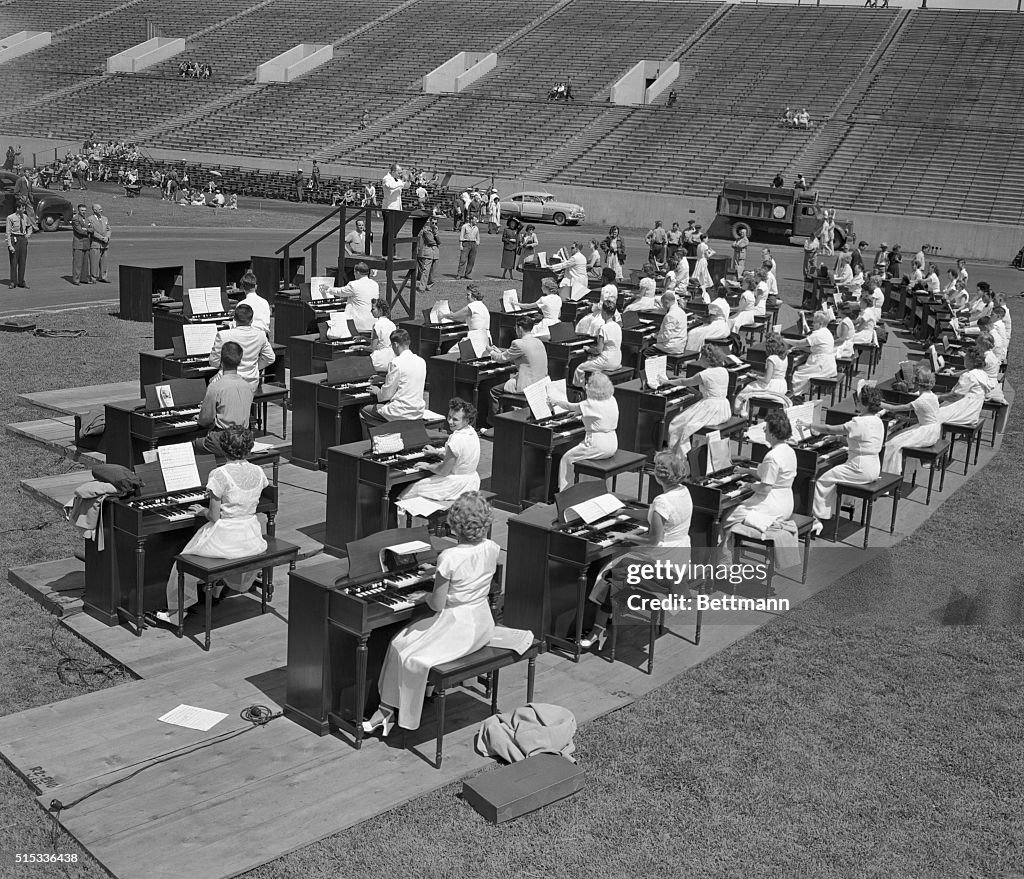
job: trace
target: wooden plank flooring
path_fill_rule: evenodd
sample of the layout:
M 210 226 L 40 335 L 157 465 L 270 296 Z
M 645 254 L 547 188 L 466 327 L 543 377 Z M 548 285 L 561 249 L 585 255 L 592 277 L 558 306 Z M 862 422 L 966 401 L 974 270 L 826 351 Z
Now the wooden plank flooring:
M 132 399 L 139 397 L 139 385 L 138 380 L 109 383 L 77 388 L 70 388 L 19 394 L 18 401 L 66 415 L 84 414 L 110 401 Z

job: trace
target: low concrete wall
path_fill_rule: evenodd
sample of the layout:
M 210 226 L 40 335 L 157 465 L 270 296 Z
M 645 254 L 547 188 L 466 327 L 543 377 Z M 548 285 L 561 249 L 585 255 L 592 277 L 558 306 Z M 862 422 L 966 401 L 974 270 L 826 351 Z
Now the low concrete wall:
M 291 82 L 314 69 L 328 63 L 333 57 L 333 46 L 329 44 L 299 44 L 258 66 L 256 74 L 256 83 L 280 82 L 285 83 Z
M 497 63 L 496 53 L 470 52 L 459 52 L 424 76 L 422 82 L 423 93 L 432 94 L 447 94 L 460 92 L 478 80 L 495 67 Z
M 611 86 L 609 100 L 612 104 L 625 106 L 640 105 L 644 103 L 644 94 L 646 81 L 645 72 L 646 62 L 639 61 Z
M 108 73 L 134 73 L 162 62 L 184 51 L 186 44 L 184 38 L 174 38 L 156 37 L 109 57 L 106 67 Z
M 29 31 L 25 30 L 0 39 L 0 63 L 11 60 L 36 50 L 50 45 L 52 33 L 48 31 Z
M 660 95 L 668 90 L 675 82 L 678 79 L 680 67 L 678 62 L 671 62 L 660 74 L 654 83 L 646 90 L 644 98 L 646 104 L 652 104 Z
M 477 56 L 477 61 L 470 66 L 461 74 L 456 77 L 454 85 L 455 92 L 461 92 L 480 79 L 496 67 L 498 55 L 492 52 L 490 53 L 466 53 L 468 61 Z

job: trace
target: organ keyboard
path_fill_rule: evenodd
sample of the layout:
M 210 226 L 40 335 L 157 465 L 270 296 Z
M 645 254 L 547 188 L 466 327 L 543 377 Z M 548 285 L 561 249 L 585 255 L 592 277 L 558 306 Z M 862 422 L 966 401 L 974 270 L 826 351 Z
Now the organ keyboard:
M 148 385 L 143 388 L 146 401 L 120 401 L 105 404 L 105 431 L 101 447 L 108 462 L 130 467 L 143 461 L 146 451 L 155 449 L 166 441 L 180 442 L 191 441 L 206 432 L 198 426 L 198 417 L 207 386 L 202 379 L 173 379 L 169 381 Z M 163 398 L 158 395 L 158 387 L 170 396 Z M 161 400 L 173 404 L 162 407 Z
M 432 590 L 437 553 L 454 542 L 429 536 L 426 528 L 385 530 L 345 545 L 348 562 L 334 561 L 293 571 L 290 576 L 288 623 L 287 680 L 285 716 L 321 736 L 340 729 L 351 734 L 358 749 L 362 739 L 361 722 L 376 701 L 376 683 L 388 644 L 401 625 L 431 613 L 425 602 Z M 407 551 L 411 542 L 422 547 L 402 554 L 389 570 L 386 566 L 387 548 L 402 544 Z
M 729 466 L 702 477 L 688 478 L 685 482 L 693 501 L 694 519 L 706 519 L 707 546 L 714 547 L 718 545 L 722 518 L 753 495 L 755 486 L 759 481 L 751 461 L 739 461 Z
M 668 384 L 655 389 L 648 388 L 642 380 L 633 380 L 616 386 L 615 395 L 620 411 L 617 433 L 620 449 L 646 454 L 652 460 L 655 453 L 663 448 L 667 440 L 668 424 L 682 411 L 700 399 L 700 393 L 694 388 Z

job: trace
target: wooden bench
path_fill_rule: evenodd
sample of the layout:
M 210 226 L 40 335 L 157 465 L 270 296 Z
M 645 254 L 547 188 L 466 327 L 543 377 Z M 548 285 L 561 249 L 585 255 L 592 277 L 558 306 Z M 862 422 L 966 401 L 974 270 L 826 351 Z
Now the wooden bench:
M 966 477 L 971 461 L 972 445 L 974 449 L 974 464 L 977 465 L 978 455 L 980 451 L 982 424 L 980 420 L 973 425 L 960 425 L 945 423 L 942 426 L 941 436 L 943 439 L 950 435 L 949 461 L 954 460 L 954 449 L 958 438 L 966 439 L 967 445 L 964 463 L 964 473 Z
M 611 458 L 581 460 L 574 462 L 574 483 L 578 483 L 581 476 L 587 476 L 594 477 L 606 482 L 608 478 L 612 478 L 612 491 L 615 491 L 617 476 L 625 473 L 636 472 L 639 477 L 637 499 L 642 495 L 643 468 L 647 461 L 647 455 L 619 449 Z
M 950 441 L 941 439 L 937 442 L 927 447 L 905 447 L 901 449 L 902 455 L 902 471 L 904 478 L 908 459 L 919 459 L 922 463 L 930 466 L 926 499 L 926 505 L 930 505 L 930 499 L 933 487 L 934 471 L 937 466 L 941 468 L 941 475 L 939 488 L 940 494 L 944 489 L 944 479 L 949 460 L 951 445 Z M 912 487 L 916 487 L 916 468 L 912 480 Z
M 270 402 L 274 402 L 282 407 L 282 432 L 280 436 L 283 440 L 287 435 L 288 419 L 289 389 L 282 385 L 260 383 L 254 396 L 252 407 L 257 431 L 264 435 L 268 434 L 268 408 Z
M 443 510 L 439 510 L 427 517 L 428 527 L 430 533 L 440 536 L 450 536 L 450 532 L 447 526 L 447 515 L 451 505 L 455 501 L 451 501 Z M 405 527 L 409 528 L 413 526 L 414 515 L 403 509 L 398 511 L 405 516 Z M 496 495 L 492 492 L 479 490 L 478 492 L 488 504 L 492 504 Z M 491 538 L 491 527 L 489 524 L 486 537 Z
M 546 651 L 545 642 L 534 638 L 532 645 L 521 655 L 510 649 L 486 646 L 466 656 L 431 668 L 428 674 L 428 685 L 434 686 L 437 705 L 436 768 L 440 769 L 442 761 L 446 708 L 445 698 L 447 689 L 459 685 L 465 680 L 486 675 L 491 701 L 491 714 L 498 714 L 499 670 L 526 660 L 528 662 L 526 703 L 533 701 L 537 656 Z
M 629 615 L 637 616 L 646 615 L 649 627 L 648 634 L 648 642 L 647 675 L 653 674 L 653 670 L 656 638 L 664 632 L 666 611 L 662 609 L 653 609 L 648 606 L 633 610 L 629 606 L 629 600 L 633 595 L 644 601 L 654 600 L 660 601 L 671 596 L 665 593 L 657 592 L 636 587 L 632 587 L 618 593 L 611 598 L 612 605 L 609 662 L 615 662 L 619 632 L 623 627 L 622 620 Z M 695 623 L 694 645 L 700 644 L 703 610 L 698 606 Z
M 205 650 L 209 651 L 211 643 L 213 589 L 212 584 L 215 580 L 258 570 L 262 570 L 263 578 L 261 588 L 261 613 L 265 613 L 267 602 L 273 598 L 273 567 L 288 562 L 290 570 L 294 569 L 299 547 L 295 545 L 272 536 L 266 536 L 267 549 L 262 553 L 235 559 L 222 559 L 186 554 L 175 555 L 178 572 L 178 618 L 177 637 L 181 638 L 184 634 L 184 601 L 185 575 L 191 575 L 208 585 L 205 591 Z
M 830 405 L 834 407 L 836 400 L 836 394 L 840 381 L 838 377 L 832 378 L 814 377 L 809 380 L 809 388 L 808 399 L 820 399 L 826 391 L 830 394 Z
M 864 528 L 864 549 L 868 547 L 869 538 L 874 502 L 880 498 L 891 494 L 893 500 L 890 527 L 890 535 L 894 532 L 903 479 L 902 474 L 881 473 L 879 478 L 869 483 L 857 483 L 837 482 L 836 512 L 832 538 L 833 542 L 837 542 L 842 501 L 844 496 L 862 500 L 861 524 Z M 851 512 L 851 522 L 853 517 Z
M 997 432 L 1001 432 L 1005 422 L 1005 418 L 1008 407 L 1007 401 L 987 400 L 983 405 L 983 412 L 991 413 L 992 417 L 992 432 L 990 440 L 990 446 L 994 447 Z
M 774 538 L 760 538 L 743 534 L 733 533 L 734 546 L 738 552 L 743 546 L 757 546 L 762 553 L 766 564 L 767 574 L 765 585 L 765 597 L 770 596 L 771 586 L 775 572 L 775 553 Z M 790 517 L 796 525 L 798 538 L 803 544 L 803 553 L 801 579 L 801 584 L 806 583 L 806 578 L 809 561 L 811 531 L 814 521 L 812 517 L 795 514 Z

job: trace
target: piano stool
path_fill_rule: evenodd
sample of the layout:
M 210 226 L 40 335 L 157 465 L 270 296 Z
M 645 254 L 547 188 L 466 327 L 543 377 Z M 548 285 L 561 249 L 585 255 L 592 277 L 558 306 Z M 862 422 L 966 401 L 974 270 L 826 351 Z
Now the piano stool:
M 853 383 L 853 379 L 857 372 L 857 360 L 853 357 L 846 358 L 836 358 L 837 367 L 842 379 L 838 387 L 839 395 L 841 401 L 851 389 Z
M 843 495 L 862 500 L 861 523 L 864 527 L 864 538 L 863 549 L 868 547 L 874 501 L 891 493 L 892 499 L 892 509 L 890 527 L 890 535 L 894 532 L 903 479 L 902 474 L 883 473 L 877 479 L 867 484 L 840 482 L 836 483 L 836 515 L 834 521 L 832 540 L 837 543 L 840 516 L 839 512 L 842 508 Z
M 699 352 L 687 352 L 689 353 L 671 354 L 664 354 L 667 361 L 667 368 L 675 376 L 679 375 L 684 365 L 688 362 L 699 359 Z M 653 352 L 650 356 L 659 356 L 657 347 L 653 346 Z
M 767 317 L 755 317 L 755 322 L 752 324 L 747 324 L 741 327 L 739 332 L 745 339 L 745 344 L 749 345 L 755 342 L 763 342 L 767 328 Z
M 546 651 L 545 642 L 534 637 L 532 645 L 520 656 L 515 650 L 486 646 L 464 657 L 431 668 L 428 674 L 428 684 L 434 687 L 437 710 L 436 760 L 435 768 L 440 769 L 442 761 L 443 743 L 445 728 L 446 704 L 445 698 L 447 689 L 460 685 L 466 680 L 483 676 L 487 678 L 491 702 L 491 714 L 498 714 L 499 670 L 526 660 L 528 664 L 526 703 L 533 702 L 537 656 Z
M 574 463 L 574 484 L 579 482 L 580 476 L 587 476 L 594 477 L 606 482 L 608 478 L 612 479 L 612 492 L 615 491 L 617 477 L 625 473 L 636 472 L 638 476 L 638 484 L 637 501 L 642 497 L 643 469 L 648 460 L 646 454 L 619 449 L 614 455 L 608 458 L 598 459 L 579 460 Z
M 866 373 L 868 380 L 872 377 L 878 364 L 880 357 L 880 346 L 871 344 L 861 343 L 854 343 L 856 370 L 859 372 L 862 357 L 865 353 L 869 354 L 866 366 Z
M 768 412 L 779 410 L 785 411 L 788 407 L 776 397 L 759 396 L 753 393 L 748 399 L 748 422 L 753 424 L 761 417 Z
M 499 412 L 504 412 L 525 407 L 527 403 L 525 394 L 517 392 L 503 391 L 499 398 Z
M 613 385 L 623 384 L 635 378 L 637 373 L 635 369 L 630 367 L 621 367 L 611 370 L 603 370 L 604 374 L 610 379 Z M 585 384 L 582 389 L 572 384 L 570 376 L 569 387 L 581 390 L 585 389 Z M 585 374 L 588 381 L 589 376 L 593 374 L 591 371 Z
M 990 446 L 994 447 L 997 432 L 1001 433 L 1005 424 L 1005 420 L 1008 409 L 1008 403 L 992 400 L 988 400 L 983 405 L 983 412 L 987 412 L 992 413 L 992 432 L 990 442 Z
M 726 355 L 733 353 L 733 340 L 731 336 L 723 339 L 706 340 L 705 344 L 710 345 L 719 349 Z
M 282 409 L 282 439 L 286 438 L 288 424 L 289 390 L 286 386 L 274 384 L 260 384 L 256 392 L 252 403 L 254 417 L 250 419 L 255 421 L 257 430 L 266 436 L 268 421 L 268 406 L 270 402 L 278 403 Z
M 724 422 L 717 425 L 706 425 L 695 432 L 694 436 L 701 436 L 706 438 L 708 434 L 718 431 L 723 439 L 732 439 L 736 434 L 740 435 L 738 442 L 742 443 L 743 434 L 748 426 L 748 419 L 743 416 L 733 415 Z
M 970 464 L 972 445 L 974 449 L 974 464 L 977 464 L 981 441 L 982 423 L 980 419 L 973 425 L 960 425 L 944 423 L 940 434 L 943 439 L 950 435 L 949 462 L 954 461 L 954 449 L 958 438 L 966 439 L 967 445 L 964 463 L 964 475 L 967 475 Z
M 734 546 L 737 553 L 743 546 L 757 546 L 763 555 L 767 570 L 764 597 L 768 597 L 771 592 L 771 587 L 775 572 L 775 561 L 774 540 L 770 538 L 759 538 L 742 534 L 733 534 Z M 794 514 L 789 518 L 796 524 L 798 538 L 803 544 L 803 556 L 801 578 L 800 583 L 805 584 L 809 560 L 811 533 L 811 529 L 813 525 L 813 517 Z
M 944 489 L 944 483 L 945 473 L 948 466 L 951 443 L 947 440 L 941 440 L 927 447 L 902 447 L 902 470 L 904 477 L 908 458 L 919 460 L 923 463 L 930 464 L 926 501 L 926 505 L 930 505 L 930 499 L 932 492 L 935 467 L 941 467 L 941 473 L 939 490 L 940 494 Z M 916 488 L 916 468 L 912 478 L 912 486 Z
M 219 559 L 181 553 L 174 558 L 178 568 L 178 589 L 179 613 L 177 637 L 184 637 L 184 591 L 186 574 L 191 575 L 208 584 L 205 594 L 205 650 L 210 651 L 211 639 L 213 590 L 208 586 L 217 579 L 232 575 L 246 573 L 256 570 L 262 570 L 263 580 L 261 588 L 261 614 L 266 612 L 267 601 L 273 598 L 273 567 L 288 561 L 289 570 L 294 570 L 299 547 L 293 544 L 270 536 L 266 536 L 267 550 L 259 554 L 236 559 Z
M 643 599 L 665 599 L 669 594 L 635 587 L 631 587 L 613 596 L 610 601 L 612 605 L 609 662 L 615 662 L 619 630 L 623 627 L 622 620 L 629 615 L 637 619 L 646 618 L 649 624 L 648 635 L 647 675 L 651 675 L 653 670 L 656 638 L 664 632 L 666 610 L 629 610 L 628 601 L 631 596 L 637 596 Z M 696 613 L 694 644 L 698 645 L 700 641 L 703 611 L 699 607 Z
M 828 392 L 830 396 L 830 405 L 834 406 L 836 402 L 836 394 L 839 384 L 839 378 L 830 378 L 816 377 L 810 379 L 808 399 L 821 399 L 824 392 Z
M 428 529 L 434 536 L 450 536 L 446 519 L 449 508 L 454 501 L 449 501 L 447 507 L 432 514 L 427 519 Z M 402 509 L 405 519 L 405 528 L 413 527 L 413 520 L 418 517 Z M 477 492 L 491 505 L 496 495 L 492 492 L 481 490 Z M 487 538 L 491 537 L 492 526 L 488 525 Z

